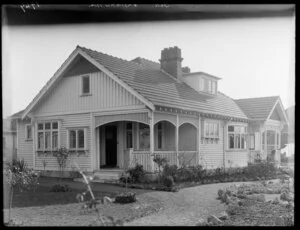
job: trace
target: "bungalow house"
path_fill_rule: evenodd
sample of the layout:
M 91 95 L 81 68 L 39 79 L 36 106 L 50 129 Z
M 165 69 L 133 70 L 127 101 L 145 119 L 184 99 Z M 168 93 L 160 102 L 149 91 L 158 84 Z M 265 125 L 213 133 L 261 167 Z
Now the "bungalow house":
M 181 50 L 177 47 L 166 48 L 161 51 L 160 64 L 139 57 L 130 61 L 125 60 L 79 46 L 76 48 L 28 106 L 17 118 L 17 157 L 25 159 L 30 167 L 43 170 L 43 162 L 47 162 L 46 170 L 57 171 L 59 168 L 54 153 L 62 146 L 68 148 L 71 152 L 65 171 L 75 170 L 72 166 L 75 162 L 86 172 L 104 172 L 108 170 L 122 171 L 138 163 L 143 165 L 146 170 L 153 171 L 157 168 L 152 159 L 155 153 L 167 158 L 170 164 L 183 165 L 194 165 L 201 164 L 209 168 L 217 167 L 246 166 L 249 160 L 249 152 L 262 153 L 263 156 L 281 140 L 277 136 L 287 120 L 279 97 L 264 98 L 255 102 L 250 99 L 234 100 L 218 91 L 218 82 L 221 78 L 202 72 L 191 72 L 188 67 L 182 68 Z M 269 143 L 269 138 L 274 141 Z

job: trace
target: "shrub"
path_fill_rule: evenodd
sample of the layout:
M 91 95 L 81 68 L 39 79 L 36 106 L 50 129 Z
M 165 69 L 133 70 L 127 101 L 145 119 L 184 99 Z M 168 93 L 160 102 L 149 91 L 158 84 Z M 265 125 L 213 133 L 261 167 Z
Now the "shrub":
M 52 186 L 50 190 L 50 192 L 70 192 L 71 190 L 71 189 L 67 184 L 63 185 L 59 184 L 56 184 Z
M 132 203 L 136 201 L 136 193 L 130 192 L 125 192 L 127 193 L 122 193 L 116 196 L 115 199 L 115 203 L 123 203 L 121 204 L 128 203 Z
M 174 185 L 174 180 L 172 176 L 166 176 L 168 177 L 164 177 L 163 180 L 163 185 L 169 188 L 172 188 Z
M 292 199 L 290 195 L 286 192 L 284 192 L 280 195 L 280 199 L 284 201 L 292 201 Z
M 166 165 L 168 161 L 167 158 L 162 157 L 159 155 L 155 155 L 153 159 L 154 162 L 158 165 L 159 171 L 160 172 L 161 172 L 161 168 L 162 168 Z
M 163 169 L 163 173 L 161 174 L 165 177 L 170 176 L 172 176 L 175 181 L 176 181 L 176 178 L 178 173 L 178 169 L 177 165 L 172 165 L 166 164 Z
M 127 172 L 129 173 L 130 179 L 132 183 L 140 183 L 142 182 L 142 178 L 145 176 L 145 172 L 143 168 L 143 165 L 138 164 L 133 168 L 129 169 Z

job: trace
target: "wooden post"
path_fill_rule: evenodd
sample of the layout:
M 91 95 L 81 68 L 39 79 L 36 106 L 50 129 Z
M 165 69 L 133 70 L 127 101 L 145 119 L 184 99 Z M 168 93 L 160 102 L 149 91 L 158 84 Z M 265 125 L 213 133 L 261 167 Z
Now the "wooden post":
M 200 152 L 201 148 L 200 150 L 201 142 L 201 118 L 199 115 L 198 124 L 198 129 L 197 144 L 198 158 L 198 162 L 199 166 L 201 164 L 200 159 Z
M 176 120 L 175 135 L 175 146 L 176 156 L 177 166 L 179 166 L 179 160 L 178 156 L 179 152 L 178 154 L 179 148 L 179 117 L 180 116 L 176 115 Z
M 150 122 L 149 127 L 150 125 L 150 168 L 153 173 L 154 169 L 154 164 L 153 160 L 154 148 L 154 112 L 152 111 L 149 113 L 151 114 L 150 118 Z

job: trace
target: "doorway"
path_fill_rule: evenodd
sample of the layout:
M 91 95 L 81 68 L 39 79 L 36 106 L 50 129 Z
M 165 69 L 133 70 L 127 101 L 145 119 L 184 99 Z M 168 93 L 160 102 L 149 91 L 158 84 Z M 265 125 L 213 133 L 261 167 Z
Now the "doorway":
M 117 126 L 115 125 L 107 125 L 105 128 L 105 157 L 106 161 L 105 166 L 110 168 L 114 168 L 117 167 Z

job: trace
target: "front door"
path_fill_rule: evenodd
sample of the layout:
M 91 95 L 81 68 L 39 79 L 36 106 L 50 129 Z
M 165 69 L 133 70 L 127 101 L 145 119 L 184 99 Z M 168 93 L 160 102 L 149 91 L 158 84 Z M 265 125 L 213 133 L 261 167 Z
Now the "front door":
M 105 142 L 106 166 L 112 167 L 116 167 L 117 165 L 117 126 L 113 125 L 108 125 L 110 126 L 106 126 L 105 131 Z

